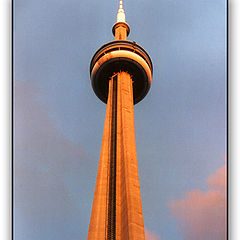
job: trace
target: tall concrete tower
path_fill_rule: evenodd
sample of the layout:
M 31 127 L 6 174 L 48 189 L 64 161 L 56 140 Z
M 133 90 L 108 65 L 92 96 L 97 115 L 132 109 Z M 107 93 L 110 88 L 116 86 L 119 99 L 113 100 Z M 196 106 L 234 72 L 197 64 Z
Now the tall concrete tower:
M 152 65 L 150 57 L 144 49 L 134 42 L 126 40 L 130 30 L 129 26 L 125 20 L 125 15 L 121 0 L 120 0 L 119 9 L 117 15 L 117 20 L 112 29 L 115 40 L 107 43 L 97 50 L 92 59 L 90 66 L 91 83 L 94 91 L 98 98 L 107 104 L 103 136 L 97 178 L 91 216 L 88 235 L 88 240 L 144 240 L 145 238 L 138 170 L 135 140 L 134 119 L 134 105 L 142 100 L 150 89 L 152 74 Z

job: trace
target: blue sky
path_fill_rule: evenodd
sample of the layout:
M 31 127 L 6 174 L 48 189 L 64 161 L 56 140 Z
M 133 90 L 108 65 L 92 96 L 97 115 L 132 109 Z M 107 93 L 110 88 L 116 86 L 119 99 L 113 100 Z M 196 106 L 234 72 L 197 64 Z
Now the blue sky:
M 47 0 L 43 1 L 23 0 L 14 0 L 14 122 L 15 136 L 14 140 L 15 192 L 15 240 L 40 239 L 86 239 L 90 217 L 102 137 L 106 106 L 95 96 L 90 84 L 89 65 L 94 52 L 103 44 L 114 39 L 111 30 L 116 20 L 118 1 L 105 0 L 80 1 Z M 169 207 L 169 201 L 183 198 L 185 193 L 198 189 L 208 192 L 207 178 L 223 165 L 226 150 L 226 0 L 184 0 L 167 0 L 153 1 L 133 0 L 123 2 L 126 14 L 126 19 L 131 29 L 129 40 L 133 40 L 145 48 L 151 57 L 153 64 L 153 79 L 150 91 L 143 101 L 135 106 L 135 128 L 141 190 L 145 227 L 163 240 L 182 240 L 186 234 Z

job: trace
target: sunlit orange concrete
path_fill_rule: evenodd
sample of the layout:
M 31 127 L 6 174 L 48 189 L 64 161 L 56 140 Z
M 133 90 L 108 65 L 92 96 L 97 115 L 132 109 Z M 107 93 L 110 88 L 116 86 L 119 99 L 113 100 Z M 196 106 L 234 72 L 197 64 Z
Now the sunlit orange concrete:
M 145 239 L 144 228 L 140 190 L 138 170 L 136 150 L 135 140 L 134 119 L 133 97 L 132 90 L 132 81 L 130 75 L 125 72 L 119 72 L 109 81 L 109 94 L 107 106 L 101 152 L 98 172 L 91 217 L 88 236 L 88 240 L 113 239 L 119 240 L 136 239 L 140 240 Z M 116 205 L 116 223 L 115 238 L 108 238 L 109 234 L 108 222 L 109 190 L 109 184 L 111 155 L 110 152 L 112 141 L 111 142 L 113 132 L 112 125 L 113 118 L 112 117 L 114 109 L 112 105 L 113 103 L 113 84 L 114 78 L 116 78 L 117 86 L 117 104 L 116 114 L 117 118 L 116 135 Z

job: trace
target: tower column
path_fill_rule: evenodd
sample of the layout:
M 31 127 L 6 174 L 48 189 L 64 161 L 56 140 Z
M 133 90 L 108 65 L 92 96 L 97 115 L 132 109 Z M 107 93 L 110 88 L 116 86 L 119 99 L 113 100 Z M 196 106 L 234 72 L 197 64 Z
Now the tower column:
M 144 240 L 145 238 L 139 180 L 136 151 L 134 121 L 133 97 L 132 80 L 130 76 L 127 72 L 119 72 L 112 77 L 109 83 L 109 92 L 103 138 L 101 153 L 95 192 L 89 229 L 88 240 L 96 239 L 117 240 L 125 240 L 132 239 Z
M 140 189 L 137 159 L 135 137 L 134 116 L 133 97 L 132 80 L 130 76 L 127 72 L 119 72 L 117 76 L 118 86 L 118 129 L 117 133 L 120 144 L 120 148 L 117 159 L 118 163 L 117 179 L 119 182 L 117 185 L 117 202 L 121 203 L 120 211 L 121 211 L 117 219 L 121 222 L 119 232 L 120 237 L 116 239 L 145 240 L 144 227 Z
M 107 240 L 108 228 L 107 230 L 108 224 L 108 219 L 109 197 L 109 171 L 110 171 L 109 167 L 110 163 L 111 135 L 112 111 L 112 80 L 109 83 L 109 90 L 108 101 L 106 111 L 105 121 L 103 134 L 101 151 L 100 156 L 97 177 L 94 196 L 91 215 L 88 234 L 88 240 Z

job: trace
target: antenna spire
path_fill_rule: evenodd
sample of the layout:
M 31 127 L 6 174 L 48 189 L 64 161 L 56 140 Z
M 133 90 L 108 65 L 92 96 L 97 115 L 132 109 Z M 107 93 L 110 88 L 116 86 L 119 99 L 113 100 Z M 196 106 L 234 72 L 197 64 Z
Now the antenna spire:
M 122 0 L 119 0 L 119 7 L 117 15 L 117 22 L 125 22 L 125 13 L 124 12 Z
M 119 3 L 119 8 L 123 8 L 122 5 L 122 0 L 120 0 Z

